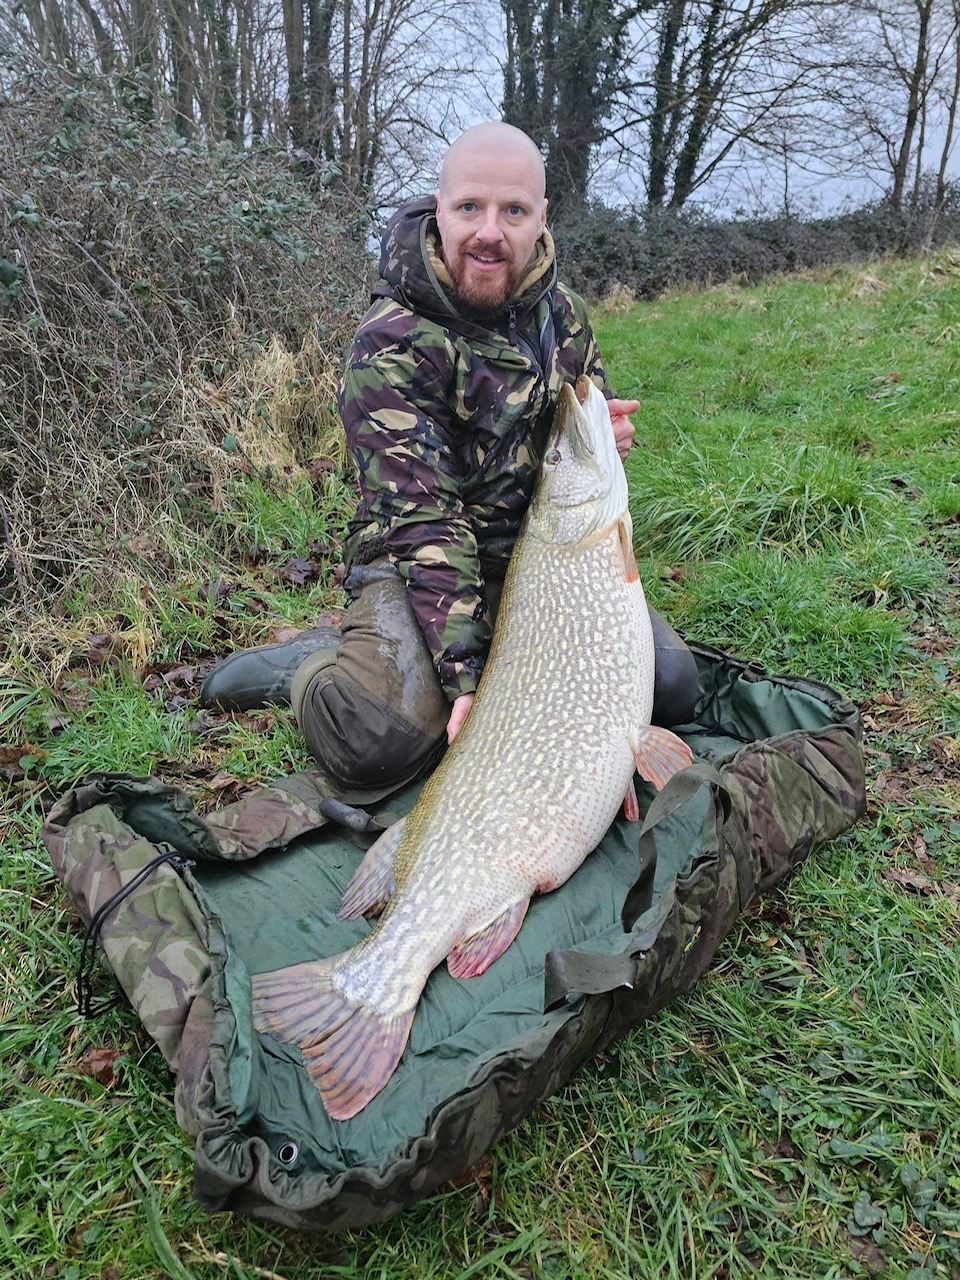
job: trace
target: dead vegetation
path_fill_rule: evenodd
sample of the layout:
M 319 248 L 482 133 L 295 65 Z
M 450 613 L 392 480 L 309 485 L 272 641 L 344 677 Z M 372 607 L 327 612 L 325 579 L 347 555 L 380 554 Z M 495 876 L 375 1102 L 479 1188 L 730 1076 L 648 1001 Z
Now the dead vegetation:
M 0 608 L 15 631 L 50 612 L 80 583 L 105 598 L 124 574 L 143 572 L 146 547 L 149 573 L 172 577 L 200 553 L 214 561 L 221 549 L 210 542 L 211 516 L 229 502 L 231 480 L 238 472 L 301 467 L 317 455 L 336 463 L 334 392 L 344 349 L 366 297 L 362 220 L 358 213 L 306 188 L 281 153 L 185 144 L 159 125 L 126 112 L 113 84 L 84 75 L 48 72 L 25 77 L 0 104 L 0 483 Z

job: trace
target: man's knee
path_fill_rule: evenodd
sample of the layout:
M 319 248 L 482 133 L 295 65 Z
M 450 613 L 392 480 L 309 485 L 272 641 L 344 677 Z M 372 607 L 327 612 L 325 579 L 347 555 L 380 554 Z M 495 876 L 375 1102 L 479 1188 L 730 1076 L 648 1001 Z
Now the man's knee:
M 655 680 L 652 722 L 662 728 L 688 723 L 693 720 L 696 706 L 703 693 L 695 658 L 680 636 L 661 615 L 648 606 L 653 630 L 655 653 Z
M 406 782 L 414 777 L 435 758 L 444 739 L 443 733 L 431 734 L 409 721 L 382 700 L 339 674 L 334 666 L 319 673 L 305 689 L 295 709 L 301 729 L 312 753 L 334 781 L 351 788 L 378 788 Z

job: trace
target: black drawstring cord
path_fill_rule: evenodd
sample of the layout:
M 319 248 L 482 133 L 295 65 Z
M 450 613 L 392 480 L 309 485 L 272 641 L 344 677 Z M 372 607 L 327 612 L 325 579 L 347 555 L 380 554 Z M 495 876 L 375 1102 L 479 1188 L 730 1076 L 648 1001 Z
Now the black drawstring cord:
M 156 868 L 165 863 L 172 863 L 179 869 L 196 864 L 182 859 L 177 850 L 170 850 L 159 855 L 143 866 L 137 874 L 102 904 L 93 915 L 84 933 L 76 977 L 78 1013 L 83 1017 L 90 1018 L 116 1007 L 125 997 L 122 991 L 113 997 L 103 999 L 94 1006 L 92 981 L 95 965 L 96 949 L 106 917 L 130 895 Z

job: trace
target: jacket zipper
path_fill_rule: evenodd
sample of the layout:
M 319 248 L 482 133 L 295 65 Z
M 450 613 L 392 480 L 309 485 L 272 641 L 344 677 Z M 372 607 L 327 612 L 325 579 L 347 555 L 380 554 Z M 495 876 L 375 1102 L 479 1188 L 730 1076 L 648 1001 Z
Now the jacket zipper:
M 521 353 L 527 355 L 543 382 L 547 381 L 542 359 L 542 353 L 538 352 L 533 345 L 520 331 L 517 322 L 517 313 L 516 308 L 511 308 L 508 314 L 509 318 L 508 324 L 510 341 Z

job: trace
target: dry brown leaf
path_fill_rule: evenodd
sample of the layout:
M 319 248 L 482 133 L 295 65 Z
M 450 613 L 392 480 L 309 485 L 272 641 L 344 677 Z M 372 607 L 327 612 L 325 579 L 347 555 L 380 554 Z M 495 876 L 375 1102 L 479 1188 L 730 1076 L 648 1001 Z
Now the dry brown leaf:
M 116 1083 L 117 1077 L 115 1069 L 115 1063 L 120 1056 L 120 1051 L 101 1047 L 88 1049 L 81 1057 L 77 1064 L 77 1069 L 81 1074 L 93 1077 L 106 1087 L 110 1087 Z
M 922 874 L 905 871 L 895 868 L 888 868 L 883 871 L 883 878 L 891 882 L 920 893 L 929 894 L 941 893 L 955 901 L 960 901 L 960 886 L 947 881 L 933 879 Z

